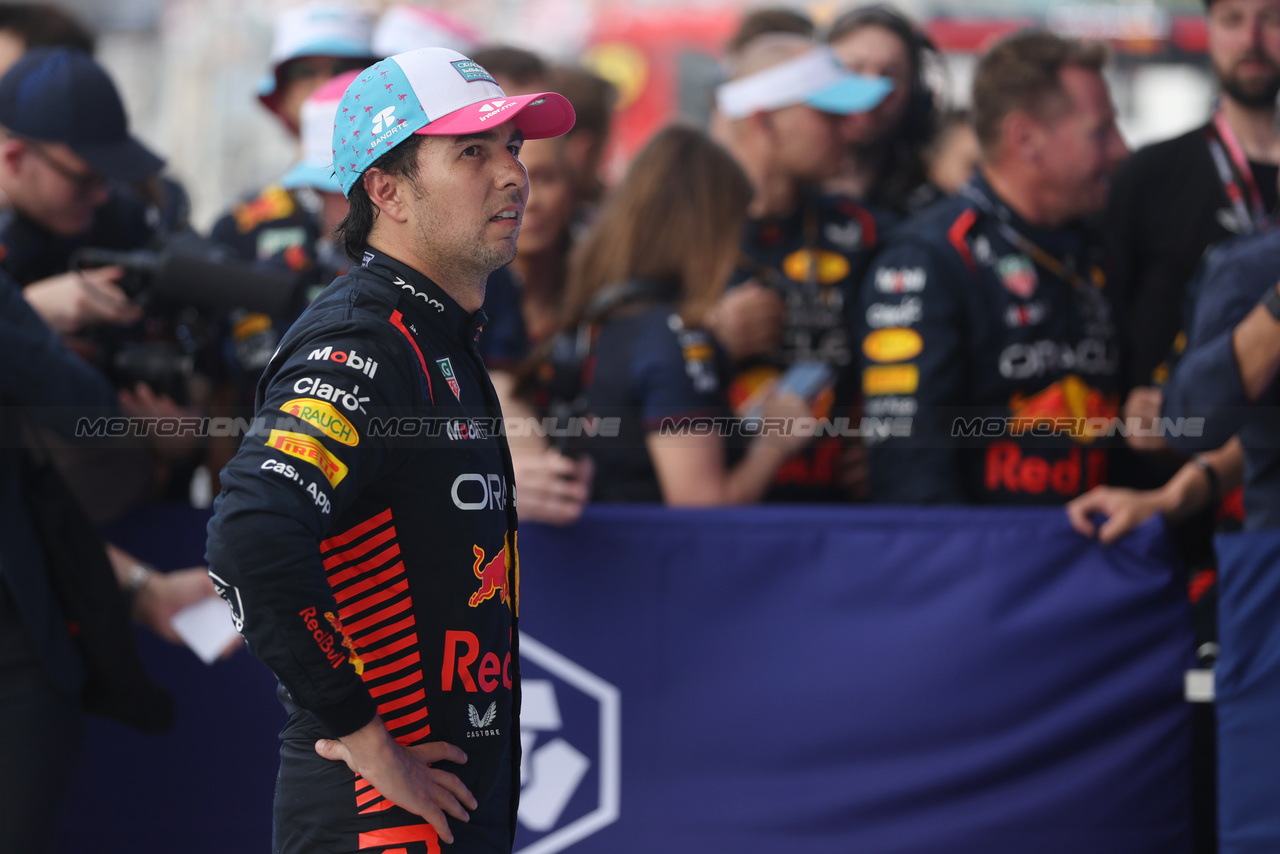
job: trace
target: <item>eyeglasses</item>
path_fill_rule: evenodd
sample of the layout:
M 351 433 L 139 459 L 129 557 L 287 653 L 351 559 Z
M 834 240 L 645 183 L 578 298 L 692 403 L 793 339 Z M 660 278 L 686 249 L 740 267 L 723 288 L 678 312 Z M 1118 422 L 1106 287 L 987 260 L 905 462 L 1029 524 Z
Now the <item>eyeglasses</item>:
M 75 170 L 55 158 L 46 150 L 44 145 L 37 141 L 27 140 L 28 147 L 49 166 L 72 185 L 78 196 L 87 197 L 95 194 L 107 186 L 107 179 L 91 170 L 87 171 Z

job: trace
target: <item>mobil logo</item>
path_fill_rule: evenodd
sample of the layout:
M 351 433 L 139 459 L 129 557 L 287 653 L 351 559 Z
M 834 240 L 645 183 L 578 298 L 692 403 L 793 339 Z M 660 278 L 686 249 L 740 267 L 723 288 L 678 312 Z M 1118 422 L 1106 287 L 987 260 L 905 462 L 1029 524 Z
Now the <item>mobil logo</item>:
M 621 774 L 621 700 L 618 688 L 521 631 L 520 636 L 521 687 L 522 692 L 520 794 L 515 854 L 553 854 L 567 849 L 616 821 L 620 814 Z

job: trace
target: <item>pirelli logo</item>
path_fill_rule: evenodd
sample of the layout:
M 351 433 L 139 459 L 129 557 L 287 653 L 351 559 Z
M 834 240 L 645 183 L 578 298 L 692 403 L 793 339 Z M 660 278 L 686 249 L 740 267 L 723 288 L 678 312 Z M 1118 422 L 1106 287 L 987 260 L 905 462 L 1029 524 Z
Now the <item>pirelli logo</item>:
M 336 487 L 348 473 L 348 467 L 341 461 L 333 457 L 325 447 L 315 437 L 287 431 L 272 430 L 267 441 L 266 445 L 279 451 L 307 462 L 319 468 L 331 485 Z

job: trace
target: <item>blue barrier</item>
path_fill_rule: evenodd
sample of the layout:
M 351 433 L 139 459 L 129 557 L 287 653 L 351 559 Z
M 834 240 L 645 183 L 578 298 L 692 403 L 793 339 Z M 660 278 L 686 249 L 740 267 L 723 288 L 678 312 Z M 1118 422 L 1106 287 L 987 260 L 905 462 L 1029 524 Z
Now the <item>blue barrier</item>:
M 728 851 L 983 854 L 1184 854 L 1189 851 L 1189 718 L 1180 691 L 1192 648 L 1187 607 L 1157 526 L 1147 527 L 1108 550 L 1077 536 L 1058 510 L 828 509 L 807 507 L 675 512 L 657 508 L 595 508 L 572 530 L 528 526 L 521 531 L 525 760 L 518 850 L 527 854 Z M 146 642 L 146 653 L 179 699 L 180 730 L 162 739 L 148 739 L 95 723 L 83 778 L 62 836 L 63 850 L 200 853 L 267 851 L 275 730 L 281 721 L 268 673 L 246 655 L 206 670 L 186 652 Z M 199 555 L 204 516 L 187 510 L 133 521 L 123 543 L 166 566 L 188 565 Z M 147 548 L 158 534 L 171 539 L 163 554 Z
M 1220 574 L 1219 597 L 1221 656 L 1216 669 L 1219 777 L 1219 833 L 1221 854 L 1272 854 L 1280 849 L 1280 696 L 1280 544 L 1280 532 L 1266 531 L 1221 536 L 1217 541 Z

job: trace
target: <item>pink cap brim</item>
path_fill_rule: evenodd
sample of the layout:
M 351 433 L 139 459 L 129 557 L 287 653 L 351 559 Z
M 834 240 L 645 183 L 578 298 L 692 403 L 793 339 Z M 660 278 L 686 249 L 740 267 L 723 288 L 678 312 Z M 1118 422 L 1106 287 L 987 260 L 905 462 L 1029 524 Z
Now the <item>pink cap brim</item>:
M 500 98 L 469 105 L 446 115 L 420 128 L 414 133 L 428 135 L 459 135 L 479 133 L 511 121 L 522 131 L 526 139 L 538 139 L 556 137 L 568 132 L 573 126 L 576 118 L 573 108 L 567 99 L 556 93 L 545 92 Z

